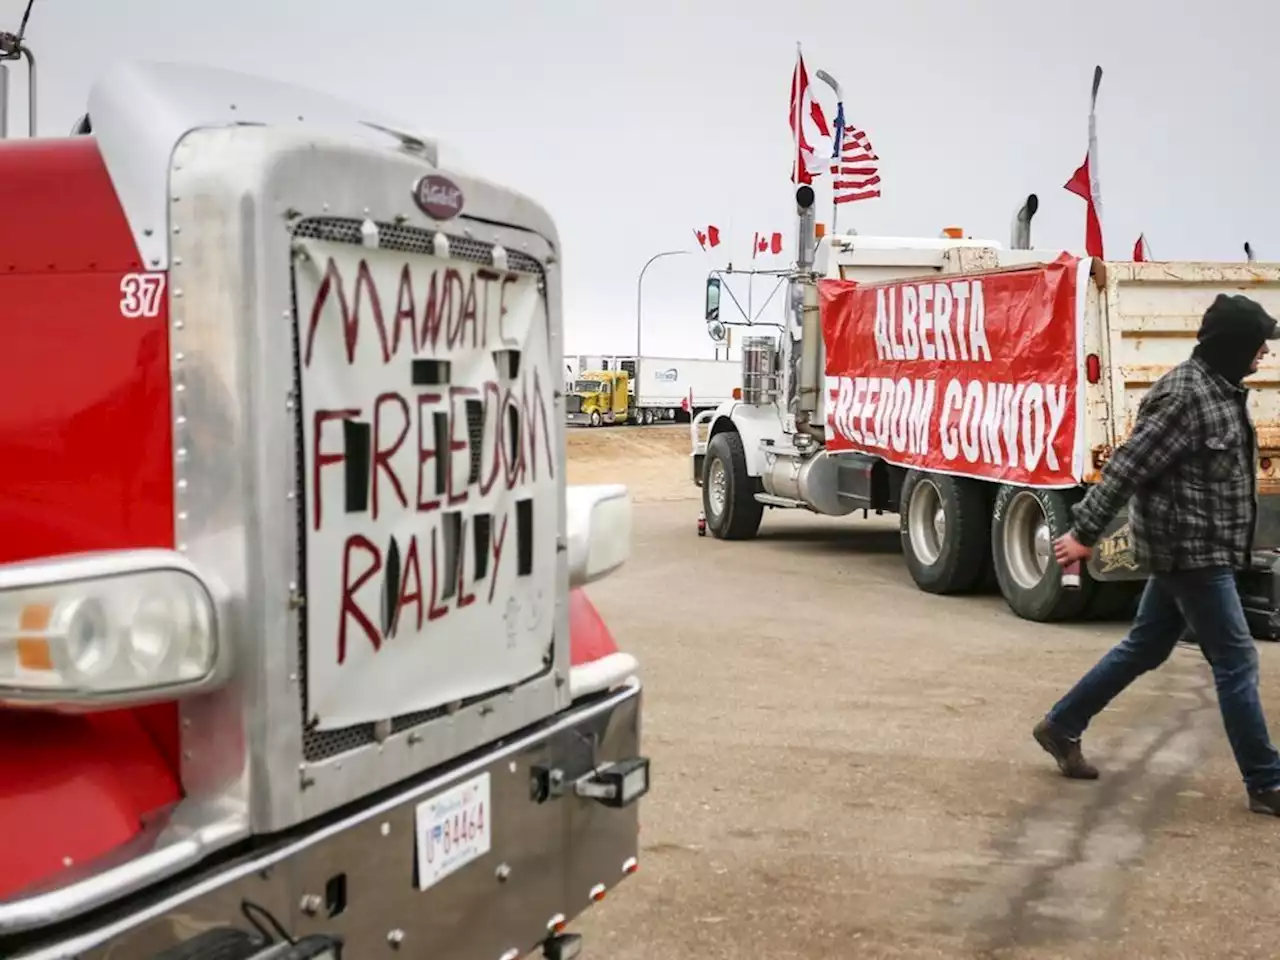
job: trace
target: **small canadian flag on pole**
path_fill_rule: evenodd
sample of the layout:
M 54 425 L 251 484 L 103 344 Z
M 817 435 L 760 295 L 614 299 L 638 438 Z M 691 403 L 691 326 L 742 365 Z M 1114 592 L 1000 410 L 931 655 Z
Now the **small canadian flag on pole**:
M 781 232 L 764 233 L 756 232 L 754 236 L 752 258 L 768 253 L 779 255 L 782 251 L 782 236 Z
M 720 231 L 718 227 L 714 225 L 708 225 L 705 229 L 695 228 L 694 230 L 695 236 L 700 246 L 704 251 L 710 248 L 714 248 L 720 244 Z
M 1136 262 L 1142 262 L 1149 261 L 1150 257 L 1149 247 L 1145 238 L 1145 234 L 1140 234 L 1134 246 L 1132 259 Z

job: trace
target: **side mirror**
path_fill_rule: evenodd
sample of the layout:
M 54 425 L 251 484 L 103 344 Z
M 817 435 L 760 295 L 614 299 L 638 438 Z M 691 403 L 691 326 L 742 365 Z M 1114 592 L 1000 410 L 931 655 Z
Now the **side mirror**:
M 570 587 L 580 587 L 604 578 L 622 566 L 629 556 L 632 522 L 632 504 L 626 485 L 570 485 L 566 487 L 566 536 Z
M 720 279 L 716 277 L 709 277 L 706 286 L 705 311 L 705 319 L 710 323 L 719 321 L 721 285 Z

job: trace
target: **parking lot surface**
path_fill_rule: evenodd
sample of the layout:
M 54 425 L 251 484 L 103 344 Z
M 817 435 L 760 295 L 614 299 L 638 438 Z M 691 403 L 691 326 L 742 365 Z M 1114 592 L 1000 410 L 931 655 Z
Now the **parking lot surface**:
M 589 955 L 624 960 L 900 957 L 1141 958 L 1274 957 L 1280 954 L 1280 820 L 1251 815 L 1219 720 L 1209 671 L 1196 650 L 1180 647 L 1163 669 L 1142 679 L 1095 722 L 1084 743 L 1103 776 L 1094 783 L 1066 781 L 1030 738 L 1031 725 L 1123 631 L 1124 624 L 1038 625 L 1016 619 L 998 597 L 942 598 L 918 592 L 901 561 L 896 516 L 839 521 L 769 510 L 757 541 L 728 543 L 696 536 L 697 490 L 687 481 L 687 431 L 658 427 L 570 432 L 569 481 L 629 483 L 636 500 L 632 559 L 622 571 L 588 589 L 624 648 L 639 656 L 646 693 L 644 743 L 653 763 L 653 792 L 642 802 L 641 870 L 579 924 Z M 1263 690 L 1274 733 L 1280 734 L 1280 644 L 1262 644 Z

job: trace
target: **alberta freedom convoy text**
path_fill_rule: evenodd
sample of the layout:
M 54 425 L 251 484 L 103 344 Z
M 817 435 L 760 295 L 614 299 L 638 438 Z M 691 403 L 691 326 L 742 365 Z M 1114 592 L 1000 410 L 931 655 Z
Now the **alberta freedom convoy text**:
M 517 338 L 506 327 L 511 285 L 530 278 L 480 267 L 401 268 L 394 290 L 361 259 L 349 279 L 330 257 L 309 311 L 301 316 L 300 344 L 304 369 L 311 367 L 318 339 L 329 338 L 328 365 L 334 369 L 333 336 L 340 335 L 347 371 L 335 392 L 343 397 L 366 394 L 363 400 L 336 408 L 316 407 L 310 411 L 308 527 L 315 533 L 336 522 L 345 536 L 340 556 L 325 561 L 341 564 L 340 596 L 313 595 L 312 602 L 336 607 L 334 651 L 338 665 L 348 659 L 354 642 L 366 643 L 376 652 L 399 632 L 411 632 L 475 604 L 493 604 L 498 576 L 510 562 L 527 566 L 532 517 L 530 496 L 541 471 L 554 478 L 549 389 L 535 364 L 522 362 Z M 351 369 L 368 337 L 375 338 L 377 371 Z M 457 383 L 460 355 L 474 373 L 481 359 L 488 374 Z M 326 496 L 326 478 L 343 477 L 342 497 Z M 336 313 L 342 329 L 323 329 Z
M 1018 282 L 1017 273 L 983 278 L 895 284 L 862 290 L 841 281 L 822 281 L 843 286 L 824 296 L 824 332 L 827 342 L 827 422 L 830 450 L 855 449 L 878 453 L 887 459 L 962 473 L 1016 472 L 1034 480 L 1071 473 L 1074 444 L 1075 318 L 1068 309 L 1055 318 L 1052 304 L 1039 299 L 1040 308 L 1019 316 L 1032 297 L 1002 297 L 999 322 L 989 326 L 989 288 L 995 281 Z M 1046 328 L 1063 341 L 1060 345 L 1045 342 Z M 874 324 L 867 322 L 874 295 Z M 1059 282 L 1075 284 L 1068 275 Z

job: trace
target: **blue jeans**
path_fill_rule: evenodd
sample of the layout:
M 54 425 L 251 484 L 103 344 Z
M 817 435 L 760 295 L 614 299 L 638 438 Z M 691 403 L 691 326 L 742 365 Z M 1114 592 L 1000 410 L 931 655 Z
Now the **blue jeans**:
M 1190 626 L 1212 671 L 1225 729 L 1247 788 L 1255 792 L 1280 786 L 1280 756 L 1270 739 L 1258 691 L 1258 655 L 1244 615 L 1233 572 L 1226 567 L 1155 574 L 1147 581 L 1133 625 L 1125 639 L 1106 654 L 1049 712 L 1048 721 L 1069 737 L 1080 738 L 1092 718 L 1139 676 L 1160 666 L 1170 656 L 1186 626 Z

